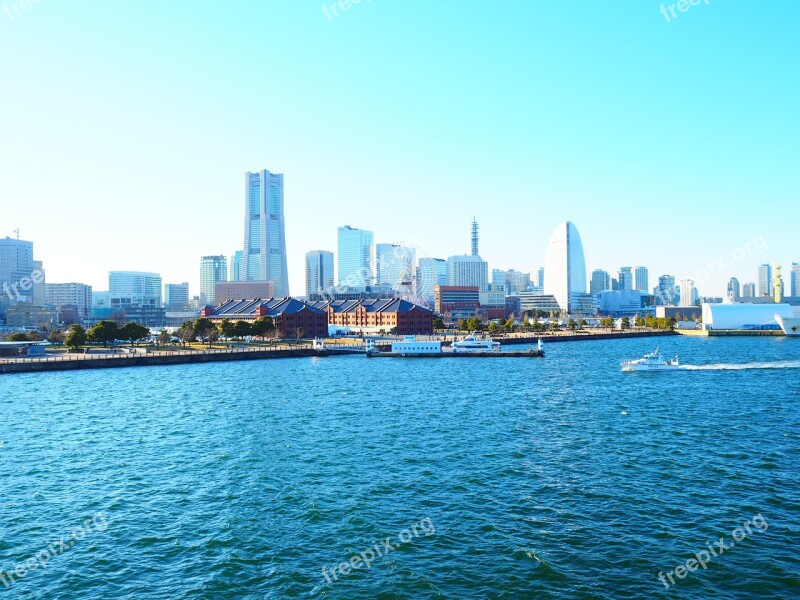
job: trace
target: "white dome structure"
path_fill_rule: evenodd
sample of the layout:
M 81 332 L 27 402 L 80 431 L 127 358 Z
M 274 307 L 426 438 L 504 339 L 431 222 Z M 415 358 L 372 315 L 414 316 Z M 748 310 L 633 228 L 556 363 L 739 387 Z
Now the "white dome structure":
M 580 236 L 573 222 L 565 221 L 556 228 L 549 240 L 545 262 L 544 294 L 553 296 L 561 309 L 569 313 L 577 309 L 580 303 L 580 298 L 585 296 L 587 291 L 586 283 L 587 281 L 584 252 Z

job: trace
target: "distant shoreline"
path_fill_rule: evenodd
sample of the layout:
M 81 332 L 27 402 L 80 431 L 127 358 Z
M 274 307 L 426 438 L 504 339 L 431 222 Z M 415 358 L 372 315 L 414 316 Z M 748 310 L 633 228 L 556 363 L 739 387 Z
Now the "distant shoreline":
M 0 374 L 5 374 L 115 368 L 156 366 L 218 362 L 323 356 L 364 355 L 361 345 L 354 345 L 350 350 L 341 346 L 317 350 L 308 346 L 297 348 L 244 348 L 157 352 L 142 354 L 110 354 L 101 355 L 71 354 L 39 358 L 3 359 L 0 363 Z M 634 338 L 673 335 L 673 331 L 617 331 L 600 333 L 594 332 L 572 332 L 560 334 L 548 334 L 530 337 L 500 337 L 496 339 L 504 345 L 536 344 L 540 338 L 545 343 Z

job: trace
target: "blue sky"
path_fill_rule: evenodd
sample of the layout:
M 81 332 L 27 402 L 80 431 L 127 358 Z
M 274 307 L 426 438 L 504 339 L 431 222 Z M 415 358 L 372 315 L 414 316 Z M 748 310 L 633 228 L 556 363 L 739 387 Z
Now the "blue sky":
M 267 0 L 260 2 L 92 2 L 45 0 L 26 9 L 0 0 L 0 225 L 3 237 L 17 228 L 32 241 L 51 282 L 82 281 L 106 290 L 108 270 L 154 270 L 168 282 L 190 281 L 196 294 L 200 256 L 240 250 L 243 236 L 244 171 L 264 168 L 284 173 L 290 284 L 293 294 L 304 293 L 303 255 L 310 249 L 335 249 L 337 225 L 374 229 L 376 242 L 413 242 L 425 254 L 444 257 L 469 251 L 469 228 L 474 214 L 481 225 L 481 253 L 493 268 L 531 269 L 543 263 L 548 236 L 560 221 L 571 219 L 582 234 L 588 270 L 641 264 L 650 268 L 652 286 L 661 272 L 687 278 L 716 263 L 700 293 L 720 295 L 729 276 L 754 282 L 758 263 L 800 261 L 797 224 L 800 213 L 800 46 L 797 42 L 800 3 L 705 0 L 667 22 L 655 0 L 621 2 L 364 0 L 328 19 L 319 0 Z

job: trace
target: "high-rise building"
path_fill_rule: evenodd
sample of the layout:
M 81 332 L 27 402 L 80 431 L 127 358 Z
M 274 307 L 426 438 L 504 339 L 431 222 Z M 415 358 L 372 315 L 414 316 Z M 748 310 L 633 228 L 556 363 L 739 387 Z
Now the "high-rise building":
M 190 298 L 189 293 L 189 282 L 185 282 L 178 284 L 164 284 L 164 295 L 163 300 L 165 309 L 172 312 L 185 311 L 189 309 Z
M 648 269 L 645 267 L 640 266 L 636 267 L 633 267 L 633 281 L 634 289 L 641 291 L 648 292 L 649 288 L 649 282 Z
M 245 173 L 246 191 L 245 198 L 246 208 L 244 246 L 242 266 L 243 274 L 239 280 L 256 281 L 273 281 L 276 297 L 289 297 L 289 291 L 285 234 L 284 207 L 284 182 L 282 174 L 274 174 L 266 170 L 255 173 Z
M 694 281 L 690 279 L 680 281 L 680 305 L 686 307 L 695 305 L 697 295 L 697 291 L 694 285 Z
M 364 288 L 372 284 L 372 266 L 374 259 L 373 232 L 348 226 L 338 227 L 338 255 L 337 259 L 338 267 L 337 281 L 339 285 L 346 285 L 352 288 Z
M 447 286 L 447 261 L 441 258 L 423 257 L 418 260 L 416 283 L 416 290 L 417 296 L 423 298 L 427 303 L 428 307 L 433 307 L 435 299 L 434 292 L 435 286 Z
M 227 261 L 225 255 L 216 255 L 212 256 L 206 256 L 201 258 L 200 274 L 200 302 L 201 306 L 216 305 L 215 286 L 216 282 L 224 282 L 228 280 L 227 267 Z
M 745 283 L 742 287 L 742 297 L 747 298 L 752 298 L 756 296 L 756 285 L 754 282 Z
M 587 281 L 584 252 L 580 236 L 577 229 L 573 223 L 565 221 L 556 228 L 549 241 L 546 255 L 545 266 L 546 276 L 544 288 L 544 294 L 553 296 L 561 310 L 568 313 L 584 309 L 587 294 L 586 290 Z
M 663 275 L 659 277 L 659 282 L 658 286 L 654 288 L 653 292 L 655 299 L 657 305 L 664 306 L 674 306 L 680 303 L 680 288 L 676 285 L 674 276 L 670 275 Z
M 634 288 L 633 271 L 631 267 L 621 267 L 618 273 L 618 278 L 620 290 L 633 290 Z
M 416 252 L 414 248 L 391 244 L 376 244 L 376 284 L 381 285 L 387 285 L 396 290 L 412 291 L 416 264 Z
M 334 286 L 334 255 L 331 251 L 318 250 L 306 252 L 306 296 L 309 297 L 313 294 L 331 290 Z
M 739 299 L 741 295 L 741 290 L 740 283 L 736 277 L 732 277 L 729 281 L 727 287 L 727 293 L 728 297 L 735 301 Z
M 535 267 L 531 272 L 530 276 L 532 285 L 543 290 L 545 278 L 545 271 L 544 267 Z
M 769 264 L 761 264 L 758 269 L 757 296 L 762 297 L 767 296 L 771 297 L 773 292 L 773 287 L 772 266 Z
M 593 296 L 597 296 L 600 292 L 612 289 L 611 288 L 611 279 L 609 273 L 604 270 L 598 269 L 593 271 L 590 283 L 590 294 Z
M 243 251 L 235 251 L 230 260 L 229 275 L 229 281 L 236 282 L 245 280 L 243 267 L 244 253 Z
M 41 300 L 40 294 L 45 278 L 40 262 L 33 260 L 33 242 L 6 237 L 0 240 L 0 307 L 7 307 L 19 302 L 33 303 Z
M 136 306 L 158 308 L 162 307 L 162 278 L 158 273 L 145 272 L 111 271 L 109 275 L 109 296 L 112 300 L 112 304 L 116 306 Z
M 790 279 L 790 295 L 795 298 L 800 296 L 800 263 L 793 262 L 791 266 Z
M 479 291 L 486 291 L 488 287 L 488 263 L 482 260 L 479 255 L 458 255 L 447 258 L 447 285 L 451 287 L 478 287 Z
M 479 226 L 474 216 L 471 229 L 471 253 L 474 257 L 479 255 Z
M 80 320 L 87 320 L 91 318 L 91 312 L 93 300 L 92 295 L 92 287 L 81 283 L 63 283 L 59 284 L 44 284 L 43 291 L 44 296 L 43 303 L 54 307 L 60 311 L 65 307 L 69 306 L 73 306 L 77 308 L 78 316 Z

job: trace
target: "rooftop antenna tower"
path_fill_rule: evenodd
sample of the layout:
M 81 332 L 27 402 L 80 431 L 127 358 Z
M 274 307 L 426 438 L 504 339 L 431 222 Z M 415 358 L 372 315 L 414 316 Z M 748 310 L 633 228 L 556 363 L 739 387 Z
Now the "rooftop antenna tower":
M 479 227 L 477 222 L 473 216 L 471 240 L 471 252 L 473 256 L 479 256 Z
M 20 233 L 18 228 L 14 230 L 15 235 L 17 240 L 19 240 L 19 237 Z

